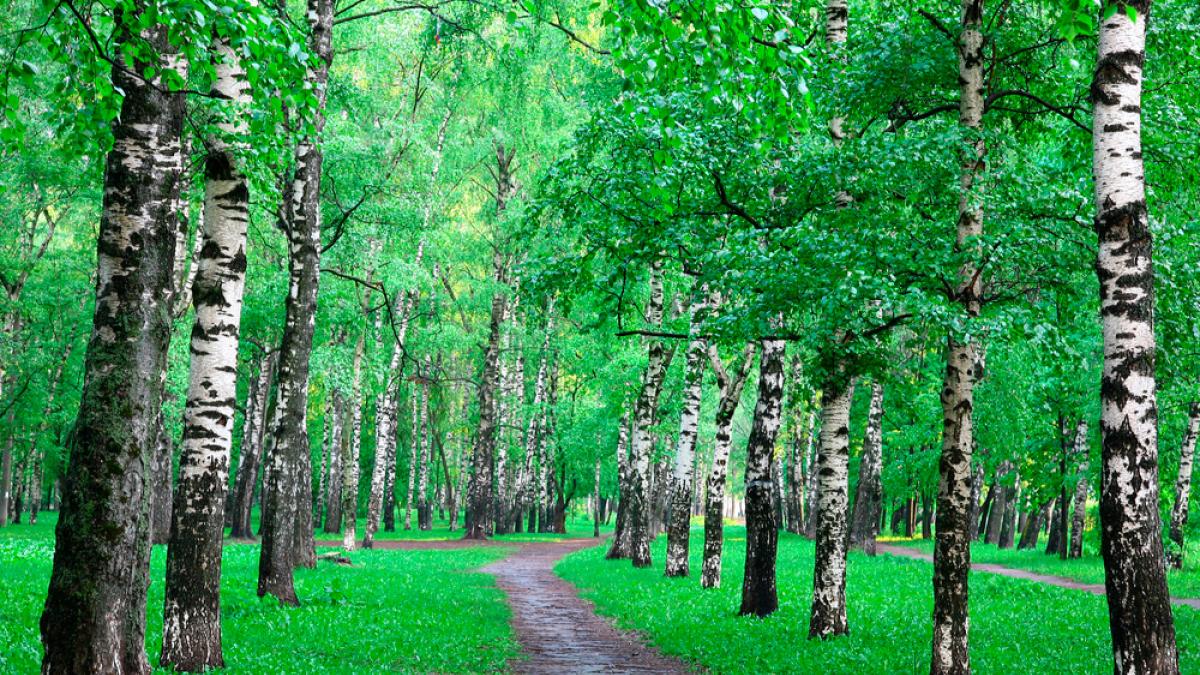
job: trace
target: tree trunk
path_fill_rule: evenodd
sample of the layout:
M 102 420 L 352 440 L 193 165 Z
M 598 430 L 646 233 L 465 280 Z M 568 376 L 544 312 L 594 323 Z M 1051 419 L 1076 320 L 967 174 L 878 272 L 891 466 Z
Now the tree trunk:
M 969 522 L 972 474 L 974 386 L 982 375 L 983 355 L 976 336 L 970 334 L 965 340 L 952 333 L 947 339 L 946 362 L 941 398 L 943 414 L 943 441 L 940 461 L 934 565 L 934 624 L 931 667 L 933 675 L 970 673 L 968 646 L 968 574 L 970 566 Z M 961 31 L 957 43 L 959 75 L 959 120 L 967 147 L 961 156 L 960 194 L 955 250 L 968 256 L 959 270 L 959 282 L 954 295 L 968 324 L 980 314 L 981 276 L 969 254 L 980 247 L 978 239 L 983 234 L 983 212 L 978 203 L 976 176 L 983 170 L 985 150 L 983 135 L 984 90 L 982 17 L 984 0 L 962 0 Z
M 1172 509 L 1169 530 L 1169 537 L 1172 543 L 1168 556 L 1168 561 L 1171 567 L 1178 569 L 1182 567 L 1185 546 L 1184 531 L 1187 524 L 1191 482 L 1195 448 L 1200 430 L 1200 402 L 1192 402 L 1189 407 L 1189 415 L 1188 424 L 1181 447 L 1180 457 L 1175 489 L 1175 499 Z
M 316 564 L 309 500 L 311 488 L 310 448 L 307 433 L 308 379 L 318 292 L 321 240 L 320 179 L 323 156 L 318 137 L 323 128 L 328 73 L 332 60 L 333 0 L 308 0 L 309 46 L 317 63 L 307 76 L 317 99 L 313 122 L 316 142 L 306 140 L 297 145 L 295 175 L 285 210 L 289 242 L 289 291 L 285 305 L 286 316 L 281 344 L 276 411 L 273 427 L 274 444 L 268 457 L 270 488 L 264 488 L 263 535 L 259 571 L 258 596 L 270 594 L 285 604 L 299 604 L 293 585 L 293 567 Z
M 682 411 L 680 417 L 680 428 L 670 485 L 671 490 L 668 525 L 668 545 L 665 575 L 669 577 L 681 577 L 689 575 L 690 516 L 695 466 L 695 455 L 706 353 L 706 341 L 699 335 L 705 310 L 704 289 L 696 289 L 692 302 L 690 324 L 690 341 L 687 349 Z
M 603 501 L 600 495 L 601 467 L 601 460 L 598 455 L 595 464 L 593 499 L 593 515 L 594 519 L 593 530 L 593 538 L 599 538 L 600 534 L 600 524 L 603 517 Z
M 1077 423 L 1075 441 L 1075 454 L 1079 462 L 1077 470 L 1077 483 L 1075 487 L 1070 546 L 1067 557 L 1076 559 L 1082 557 L 1082 540 L 1085 523 L 1086 505 L 1089 483 L 1088 477 L 1089 453 L 1087 438 L 1087 421 L 1082 419 Z
M 1020 498 L 1020 472 L 1014 470 L 1014 486 L 1005 490 L 1005 507 L 1002 518 L 1000 531 L 997 543 L 998 547 L 1002 549 L 1014 547 L 1015 534 L 1018 529 L 1018 518 L 1017 509 Z
M 823 400 L 820 447 L 817 459 L 818 489 L 817 499 L 814 576 L 809 638 L 823 638 L 848 634 L 845 588 L 846 582 L 849 440 L 850 408 L 853 396 L 853 382 L 847 379 L 840 367 L 828 376 L 822 388 Z
M 150 673 L 144 646 L 149 556 L 149 466 L 156 441 L 170 328 L 169 293 L 175 242 L 174 196 L 181 170 L 180 136 L 184 110 L 184 96 L 165 92 L 157 81 L 148 81 L 139 74 L 161 69 L 163 63 L 134 62 L 112 70 L 113 86 L 124 92 L 120 112 L 113 124 L 114 143 L 106 159 L 103 205 L 98 241 L 95 314 L 84 369 L 84 384 L 69 452 L 49 588 L 40 624 L 44 652 L 43 673 L 90 672 L 104 666 L 121 673 Z M 146 8 L 137 1 L 128 15 L 117 12 L 114 32 L 117 43 L 128 43 Z M 168 50 L 166 31 L 158 25 L 141 36 L 157 54 Z
M 1167 587 L 1159 509 L 1152 238 L 1146 204 L 1141 139 L 1142 81 L 1150 0 L 1131 0 L 1100 22 L 1097 61 L 1091 91 L 1093 107 L 1093 152 L 1099 248 L 1096 270 L 1100 282 L 1101 320 L 1104 343 L 1101 389 L 1101 419 L 1102 459 L 1100 505 L 1103 534 L 1101 539 L 1115 668 L 1121 673 L 1166 673 L 1179 671 L 1174 625 Z
M 151 504 L 150 521 L 151 543 L 155 545 L 168 543 L 171 529 L 173 504 L 173 444 L 172 439 L 160 416 L 156 428 L 156 441 L 150 465 L 150 500 Z
M 246 267 L 246 236 L 249 217 L 249 188 L 232 147 L 214 136 L 206 143 L 203 235 L 205 239 L 193 287 L 194 323 L 191 335 L 189 383 L 185 408 L 180 464 L 166 564 L 163 641 L 160 664 L 176 670 L 194 672 L 223 667 L 220 616 L 220 579 L 224 529 L 224 510 L 228 483 L 237 390 L 237 357 Z M 220 40 L 214 50 L 221 61 L 215 65 L 214 95 L 231 102 L 237 114 L 249 103 L 249 86 L 238 56 L 227 41 Z M 245 125 L 222 121 L 222 130 L 233 135 L 246 133 Z
M 365 333 L 360 333 L 356 342 L 352 370 L 352 393 L 349 402 L 349 440 L 342 445 L 342 518 L 343 522 L 342 545 L 345 551 L 354 551 L 357 545 L 357 520 L 362 428 L 362 411 L 363 407 L 362 386 L 362 364 L 365 348 Z
M 627 451 L 629 438 L 629 415 L 627 411 L 622 417 L 618 431 L 617 455 L 618 473 L 618 490 L 620 497 L 618 504 L 614 532 L 609 550 L 606 555 L 606 559 L 626 559 L 630 557 L 629 545 L 629 529 L 627 505 L 629 490 L 629 475 Z
M 498 290 L 493 293 L 489 331 L 479 392 L 479 420 L 475 442 L 471 476 L 468 491 L 469 501 L 464 539 L 486 540 L 490 528 L 491 496 L 493 481 L 493 459 L 496 442 L 495 398 L 498 382 L 499 341 L 505 302 L 504 295 Z M 493 258 L 494 278 L 499 282 L 503 280 L 503 265 L 498 251 Z
M 256 478 L 261 464 L 264 439 L 264 425 L 272 380 L 278 353 L 273 352 L 263 356 L 258 365 L 258 375 L 252 382 L 247 402 L 247 414 L 244 421 L 242 445 L 235 481 L 234 498 L 232 503 L 233 519 L 230 536 L 234 538 L 253 539 L 251 517 Z
M 984 541 L 990 544 L 999 544 L 1001 540 L 1001 533 L 1006 520 L 1006 515 L 1008 508 L 1008 498 L 1011 490 L 999 482 L 1008 474 L 1010 465 L 1008 461 L 1003 461 L 996 471 L 995 481 L 992 492 L 996 493 L 993 499 Z
M 332 395 L 333 400 L 330 457 L 328 470 L 326 499 L 327 507 L 323 531 L 329 534 L 339 533 L 341 529 L 342 511 L 342 444 L 347 432 L 345 421 L 345 403 L 338 388 L 334 388 Z
M 864 438 L 850 533 L 850 547 L 861 548 L 869 555 L 875 555 L 875 539 L 878 534 L 882 497 L 881 471 L 882 467 L 882 442 L 883 386 L 878 382 L 873 382 L 867 424 Z
M 716 346 L 709 346 L 710 361 L 716 374 L 719 390 L 719 397 L 715 419 L 715 434 L 714 453 L 707 484 L 704 521 L 705 535 L 701 582 L 702 588 L 719 588 L 721 578 L 723 538 L 723 518 L 725 491 L 728 471 L 728 462 L 732 445 L 732 423 L 754 358 L 755 344 L 751 343 L 745 347 L 741 362 L 733 373 L 727 372 L 722 363 Z
M 759 385 L 758 396 L 748 443 L 745 477 L 747 545 L 740 615 L 752 614 L 761 617 L 772 614 L 778 607 L 776 583 L 776 566 L 778 531 L 775 525 L 771 468 L 776 438 L 782 421 L 784 374 L 785 342 L 780 340 L 762 340 L 761 347 Z
M 981 507 L 980 500 L 982 496 L 982 492 L 984 479 L 984 470 L 982 465 L 976 465 L 973 475 L 970 507 L 971 507 L 968 519 L 968 539 L 971 541 L 978 539 Z
M 630 466 L 630 487 L 627 519 L 630 530 L 630 556 L 634 567 L 649 567 L 651 563 L 650 543 L 651 497 L 649 491 L 652 445 L 652 428 L 660 392 L 670 361 L 662 340 L 650 337 L 647 341 L 647 365 L 642 374 L 640 392 L 635 407 Z M 664 300 L 662 284 L 662 261 L 656 261 L 651 268 L 649 281 L 650 293 L 645 312 L 645 323 L 649 328 L 662 325 Z
M 428 486 L 429 479 L 434 429 L 429 417 L 429 381 L 424 380 L 421 387 L 421 396 L 420 419 L 421 453 L 418 464 L 417 499 L 418 529 L 424 531 L 432 530 L 432 517 Z M 431 364 L 427 355 L 425 363 L 427 373 L 431 370 Z
M 414 385 L 410 394 L 410 398 L 412 410 L 412 428 L 408 483 L 405 504 L 404 530 L 412 530 L 412 519 L 413 501 L 417 472 L 417 466 L 421 454 L 420 445 L 422 440 L 420 418 L 420 396 L 418 387 Z

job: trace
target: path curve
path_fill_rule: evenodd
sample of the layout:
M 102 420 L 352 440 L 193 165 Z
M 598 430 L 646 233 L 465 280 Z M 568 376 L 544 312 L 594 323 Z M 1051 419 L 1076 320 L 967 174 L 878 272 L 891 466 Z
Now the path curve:
M 1062 588 L 1081 591 L 1102 596 L 1106 595 L 1105 585 L 1101 584 L 1089 584 L 1065 577 L 1043 574 L 1021 569 L 986 563 L 972 563 L 971 570 L 990 573 L 1013 578 L 1037 582 Z M 921 560 L 932 563 L 933 555 L 908 547 L 876 542 L 876 550 L 895 556 Z M 1188 598 L 1170 597 L 1173 604 L 1200 609 L 1200 598 Z
M 688 670 L 681 662 L 663 656 L 654 649 L 642 643 L 633 633 L 616 629 L 610 622 L 596 615 L 591 604 L 580 598 L 575 587 L 555 574 L 553 568 L 565 555 L 598 544 L 596 539 L 573 539 L 537 544 L 523 544 L 517 552 L 479 570 L 495 576 L 497 584 L 506 594 L 508 603 L 513 612 L 512 626 L 528 660 L 515 660 L 509 663 L 510 670 L 517 673 L 548 674 L 573 673 L 684 673 Z

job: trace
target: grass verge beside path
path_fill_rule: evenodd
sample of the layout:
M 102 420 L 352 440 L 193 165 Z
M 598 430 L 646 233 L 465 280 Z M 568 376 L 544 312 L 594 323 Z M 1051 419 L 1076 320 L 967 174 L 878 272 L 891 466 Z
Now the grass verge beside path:
M 282 608 L 270 600 L 260 601 L 255 594 L 259 553 L 258 545 L 238 544 L 224 548 L 222 597 L 224 654 L 229 673 L 272 673 L 475 672 L 500 670 L 519 649 L 508 623 L 511 614 L 491 576 L 471 571 L 508 554 L 505 548 L 477 548 L 447 551 L 357 551 L 349 555 L 355 565 L 347 567 L 320 561 L 314 570 L 296 570 L 296 584 L 303 606 L 295 609 Z M 37 526 L 19 525 L 0 529 L 0 634 L 0 672 L 31 673 L 39 670 L 41 651 L 38 624 L 52 565 L 54 514 L 45 514 Z M 147 653 L 156 664 L 161 642 L 165 546 L 153 550 L 148 607 Z
M 1065 560 L 1044 553 L 1044 545 L 1036 549 L 1019 550 L 1015 548 L 1001 549 L 995 545 L 976 542 L 972 544 L 971 554 L 973 563 L 995 564 L 1042 574 L 1059 576 L 1090 584 L 1105 584 L 1103 562 L 1099 555 L 1087 555 L 1078 559 Z M 1172 596 L 1183 598 L 1200 598 L 1200 544 L 1189 542 L 1182 570 L 1168 570 L 1168 584 Z M 932 539 L 896 540 L 887 543 L 911 547 L 932 555 L 934 544 Z
M 885 556 L 870 558 L 856 552 L 850 555 L 847 592 L 850 636 L 826 641 L 807 640 L 813 568 L 813 543 L 792 535 L 780 534 L 778 566 L 779 612 L 763 620 L 738 616 L 745 549 L 745 529 L 728 527 L 722 588 L 708 591 L 699 588 L 700 531 L 692 531 L 691 578 L 669 579 L 663 576 L 665 538 L 660 537 L 653 546 L 654 567 L 634 570 L 627 561 L 605 561 L 603 548 L 590 548 L 567 557 L 555 568 L 558 574 L 578 587 L 602 614 L 615 618 L 619 627 L 640 631 L 661 650 L 718 673 L 777 673 L 928 672 L 932 605 L 931 566 L 925 562 Z M 971 574 L 971 630 L 972 664 L 977 673 L 1044 672 L 1110 672 L 1112 667 L 1106 603 L 1103 597 L 995 575 Z M 1175 611 L 1183 672 L 1200 672 L 1200 612 L 1181 607 Z

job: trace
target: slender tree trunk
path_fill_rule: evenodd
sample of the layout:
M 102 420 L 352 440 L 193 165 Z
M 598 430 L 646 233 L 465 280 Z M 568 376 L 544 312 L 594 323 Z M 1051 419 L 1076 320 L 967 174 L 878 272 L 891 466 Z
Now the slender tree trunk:
M 662 340 L 650 338 L 647 342 L 648 363 L 642 374 L 640 391 L 635 407 L 630 466 L 630 487 L 627 520 L 630 531 L 630 557 L 634 567 L 649 567 L 651 563 L 650 543 L 651 497 L 649 490 L 651 477 L 652 428 L 659 395 L 669 362 Z M 652 327 L 661 325 L 663 316 L 662 262 L 657 260 L 651 267 L 649 282 L 650 294 L 645 312 L 645 325 Z
M 1010 462 L 1004 461 L 997 467 L 995 481 L 993 488 L 995 495 L 992 501 L 991 513 L 989 517 L 988 526 L 984 541 L 990 544 L 999 544 L 1003 527 L 1006 520 L 1006 513 L 1008 509 L 1009 488 L 999 483 L 1010 471 Z
M 817 459 L 818 484 L 813 592 L 809 638 L 825 638 L 848 633 L 845 590 L 846 580 L 848 489 L 849 431 L 850 408 L 853 396 L 853 383 L 843 373 L 834 371 L 822 387 L 823 399 L 820 448 Z
M 424 381 L 421 388 L 420 424 L 421 430 L 421 454 L 418 465 L 417 504 L 419 530 L 427 531 L 432 528 L 432 516 L 428 493 L 428 485 L 430 472 L 431 450 L 434 435 L 433 426 L 429 418 L 429 383 Z M 426 361 L 426 370 L 430 370 L 430 363 L 427 356 Z
M 264 427 L 271 385 L 277 361 L 277 353 L 273 352 L 264 356 L 259 363 L 258 377 L 253 381 L 243 431 L 242 450 L 236 475 L 233 505 L 233 521 L 230 536 L 235 538 L 253 539 L 251 518 L 256 479 L 260 468 L 264 445 Z
M 1089 456 L 1087 437 L 1087 421 L 1082 419 L 1077 423 L 1075 441 L 1075 454 L 1078 459 L 1077 482 L 1075 489 L 1071 533 L 1071 539 L 1068 558 L 1082 558 L 1082 540 L 1085 521 L 1089 482 L 1088 478 Z
M 363 397 L 361 388 L 362 364 L 365 348 L 365 333 L 360 333 L 356 343 L 353 364 L 352 392 L 349 407 L 350 424 L 348 425 L 349 437 L 348 442 L 342 444 L 342 484 L 343 548 L 347 551 L 354 551 L 357 545 L 357 521 L 361 442 Z
M 946 362 L 941 398 L 943 413 L 943 440 L 939 472 L 934 559 L 934 621 L 931 674 L 965 674 L 971 671 L 968 646 L 968 574 L 970 566 L 969 525 L 972 469 L 974 384 L 982 377 L 983 355 L 977 337 L 970 336 L 965 339 L 953 334 L 947 339 Z M 967 257 L 960 269 L 955 295 L 968 322 L 980 315 L 981 273 L 972 259 L 983 231 L 983 211 L 980 205 L 976 180 L 984 165 L 985 145 L 982 137 L 984 104 L 983 39 L 982 26 L 983 0 L 962 0 L 961 31 L 957 43 L 959 74 L 959 120 L 968 149 L 963 152 L 955 250 Z
M 618 431 L 617 455 L 618 473 L 618 490 L 620 497 L 617 510 L 615 527 L 609 551 L 606 555 L 606 559 L 628 559 L 630 554 L 628 543 L 629 539 L 628 533 L 629 529 L 627 506 L 629 490 L 629 475 L 627 451 L 629 439 L 629 415 L 627 411 L 622 417 Z
M 293 567 L 316 564 L 310 508 L 311 474 L 310 450 L 307 427 L 308 380 L 318 293 L 321 240 L 320 180 L 323 155 L 319 143 L 306 140 L 297 146 L 295 175 L 286 209 L 289 244 L 289 292 L 285 306 L 286 316 L 280 351 L 278 399 L 273 427 L 274 444 L 268 457 L 270 484 L 262 493 L 272 503 L 264 503 L 258 596 L 271 594 L 284 604 L 299 604 L 293 585 Z M 313 121 L 318 136 L 323 128 L 327 80 L 332 57 L 333 0 L 308 0 L 309 42 L 317 64 L 307 75 L 318 100 Z
M 968 539 L 972 541 L 978 540 L 981 507 L 980 502 L 982 495 L 984 476 L 984 470 L 982 464 L 977 464 L 974 469 L 971 487 L 970 510 L 968 517 Z
M 740 615 L 752 614 L 761 617 L 773 613 L 778 607 L 775 570 L 778 534 L 774 519 L 770 470 L 775 443 L 782 419 L 784 375 L 785 342 L 778 340 L 762 340 L 758 394 L 751 431 L 748 441 L 745 478 L 747 546 Z
M 1179 671 L 1174 625 L 1167 587 L 1159 509 L 1152 238 L 1146 204 L 1141 139 L 1142 83 L 1150 0 L 1131 0 L 1100 22 L 1097 61 L 1091 91 L 1093 107 L 1093 162 L 1099 248 L 1096 270 L 1099 277 L 1104 355 L 1101 386 L 1101 419 L 1102 459 L 1100 505 L 1102 544 L 1115 670 L 1120 673 L 1170 673 Z
M 88 345 L 80 405 L 71 439 L 49 589 L 40 623 L 44 674 L 94 672 L 101 667 L 124 674 L 151 672 L 144 646 L 150 544 L 148 467 L 156 440 L 170 327 L 169 294 L 175 242 L 174 196 L 181 170 L 180 138 L 184 109 L 183 95 L 165 93 L 158 81 L 147 81 L 139 75 L 164 64 L 135 61 L 126 67 L 113 67 L 113 85 L 125 93 L 113 127 L 114 141 L 106 161 L 103 204 L 97 250 L 96 300 L 92 334 Z M 144 18 L 145 5 L 137 1 L 128 15 L 117 12 L 114 31 L 117 43 L 129 43 L 131 28 Z M 160 54 L 168 49 L 166 31 L 158 25 L 142 36 Z
M 593 514 L 594 518 L 593 535 L 594 538 L 599 538 L 600 534 L 600 524 L 603 517 L 603 502 L 600 495 L 601 467 L 601 458 L 597 456 L 595 467 L 593 498 Z
M 412 530 L 412 516 L 414 492 L 416 483 L 417 467 L 421 454 L 420 445 L 422 440 L 419 411 L 420 407 L 420 395 L 418 389 L 415 385 L 410 393 L 410 398 L 412 410 L 412 430 L 410 448 L 409 474 L 405 505 L 404 530 Z
M 220 581 L 225 509 L 237 391 L 237 360 L 246 266 L 246 235 L 249 218 L 249 182 L 240 170 L 234 148 L 217 138 L 211 138 L 205 163 L 204 245 L 195 264 L 198 269 L 193 288 L 195 315 L 190 348 L 191 360 L 180 463 L 166 567 L 163 640 L 160 665 L 182 671 L 194 672 L 223 667 L 220 617 Z M 249 103 L 249 86 L 236 54 L 227 41 L 217 43 L 213 93 L 239 108 Z M 245 133 L 244 126 L 228 122 L 221 124 L 227 133 Z
M 1017 521 L 1017 511 L 1020 500 L 1020 476 L 1019 471 L 1013 470 L 1014 478 L 1014 486 L 1005 490 L 1005 508 L 1003 512 L 999 537 L 997 543 L 998 547 L 1002 549 L 1012 548 L 1014 545 L 1015 533 L 1019 529 Z
M 333 400 L 331 441 L 326 500 L 327 506 L 323 531 L 329 534 L 340 533 L 342 513 L 342 444 L 347 432 L 347 426 L 345 422 L 345 403 L 339 390 L 335 388 L 332 393 Z
M 703 289 L 697 289 L 692 302 L 690 325 L 690 341 L 687 350 L 683 408 L 680 417 L 680 428 L 670 487 L 671 492 L 668 532 L 668 547 L 665 574 L 669 577 L 689 576 L 689 564 L 690 514 L 694 479 L 696 438 L 698 434 L 699 418 L 706 353 L 706 341 L 699 335 L 705 309 Z
M 1189 408 L 1188 424 L 1181 448 L 1179 464 L 1175 488 L 1175 500 L 1172 508 L 1169 530 L 1169 537 L 1172 543 L 1168 556 L 1168 561 L 1171 567 L 1178 569 L 1182 567 L 1185 543 L 1184 532 L 1188 519 L 1188 511 L 1194 455 L 1198 435 L 1200 435 L 1200 402 L 1192 402 Z
M 875 555 L 875 539 L 878 534 L 882 497 L 881 471 L 882 465 L 882 442 L 883 386 L 878 382 L 873 382 L 866 429 L 864 438 L 857 486 L 850 532 L 850 547 L 860 547 L 869 555 Z
M 731 373 L 726 370 L 715 346 L 710 345 L 708 351 L 710 361 L 717 378 L 719 396 L 715 418 L 715 438 L 713 459 L 708 477 L 704 516 L 705 534 L 701 581 L 702 588 L 719 588 L 721 579 L 723 538 L 723 516 L 729 457 L 732 445 L 732 424 L 753 360 L 756 347 L 755 343 L 749 343 L 745 348 L 737 368 Z

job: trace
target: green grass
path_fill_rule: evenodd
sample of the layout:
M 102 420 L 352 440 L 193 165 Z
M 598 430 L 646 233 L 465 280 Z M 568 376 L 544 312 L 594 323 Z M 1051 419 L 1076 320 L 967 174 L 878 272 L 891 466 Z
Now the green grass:
M 601 547 L 580 551 L 561 562 L 555 571 L 581 589 L 602 614 L 614 617 L 620 626 L 641 632 L 664 651 L 716 672 L 823 672 L 827 673 L 928 672 L 932 603 L 930 563 L 881 555 L 874 559 L 852 552 L 849 562 L 847 601 L 851 635 L 827 641 L 807 640 L 813 565 L 813 543 L 791 535 L 781 534 L 778 564 L 779 612 L 763 620 L 737 616 L 745 551 L 744 528 L 727 528 L 722 588 L 705 592 L 698 584 L 700 531 L 692 531 L 692 578 L 666 579 L 662 571 L 666 540 L 661 538 L 653 544 L 654 568 L 635 570 L 625 561 L 604 561 Z M 1089 594 L 983 573 L 971 574 L 971 662 L 978 673 L 1038 672 L 1075 673 L 1112 671 L 1106 600 Z M 1178 641 L 1183 672 L 1200 672 L 1200 611 L 1176 608 Z
M 316 569 L 296 571 L 297 590 L 303 603 L 300 608 L 282 608 L 270 600 L 260 601 L 255 594 L 259 548 L 255 545 L 233 544 L 224 549 L 222 590 L 223 642 L 227 672 L 254 673 L 288 672 L 327 673 L 399 671 L 477 672 L 498 670 L 519 650 L 508 623 L 510 613 L 491 577 L 471 570 L 507 555 L 506 548 L 481 548 L 447 551 L 359 551 L 351 554 L 352 568 L 319 562 Z M 51 570 L 54 514 L 44 514 L 37 526 L 19 525 L 0 529 L 0 634 L 0 672 L 37 673 L 41 652 L 37 626 Z M 153 550 L 148 608 L 147 653 L 156 664 L 161 638 L 165 546 Z
M 1099 555 L 1087 555 L 1078 559 L 1064 560 L 1044 553 L 1044 545 L 1036 549 L 1019 550 L 1015 548 L 1001 549 L 994 545 L 975 542 L 972 546 L 972 562 L 996 564 L 1043 574 L 1059 576 L 1090 584 L 1104 584 L 1103 561 Z M 1168 584 L 1172 596 L 1186 598 L 1200 598 L 1200 542 L 1191 541 L 1188 545 L 1183 570 L 1170 570 L 1168 574 Z M 933 540 L 916 539 L 912 540 L 898 540 L 890 543 L 909 546 L 932 554 L 934 544 Z

